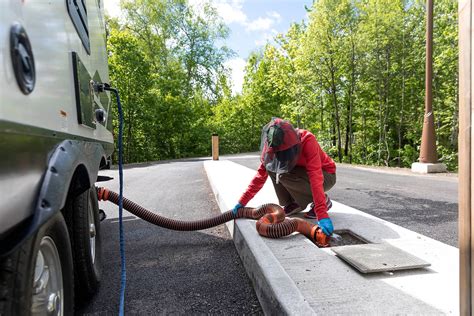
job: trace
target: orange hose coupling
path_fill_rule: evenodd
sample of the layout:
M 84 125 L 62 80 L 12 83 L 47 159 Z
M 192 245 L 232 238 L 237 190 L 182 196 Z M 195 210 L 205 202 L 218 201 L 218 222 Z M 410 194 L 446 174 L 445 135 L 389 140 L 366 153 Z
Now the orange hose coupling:
M 109 190 L 103 187 L 99 187 L 95 189 L 97 189 L 97 193 L 98 199 L 99 201 L 104 200 L 102 201 L 107 201 L 109 196 Z

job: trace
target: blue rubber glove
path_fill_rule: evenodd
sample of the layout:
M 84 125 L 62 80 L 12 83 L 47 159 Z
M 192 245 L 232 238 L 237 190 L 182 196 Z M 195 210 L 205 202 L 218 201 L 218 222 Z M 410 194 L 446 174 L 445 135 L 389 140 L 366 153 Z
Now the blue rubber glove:
M 321 228 L 324 234 L 325 234 L 328 236 L 329 236 L 333 233 L 334 229 L 332 222 L 330 218 L 324 218 L 319 221 L 318 224 Z
M 232 210 L 234 215 L 237 215 L 238 209 L 242 208 L 243 207 L 244 207 L 242 204 L 238 203 L 234 206 L 233 210 Z

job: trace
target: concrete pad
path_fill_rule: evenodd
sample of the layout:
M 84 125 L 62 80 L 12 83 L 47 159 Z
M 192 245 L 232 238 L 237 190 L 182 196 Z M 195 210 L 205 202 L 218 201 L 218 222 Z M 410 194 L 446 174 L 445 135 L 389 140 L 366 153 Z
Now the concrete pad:
M 336 256 L 330 248 L 320 249 L 305 237 L 297 233 L 280 239 L 271 239 L 262 237 L 256 232 L 254 220 L 240 219 L 228 225 L 239 253 L 256 290 L 257 295 L 266 314 L 288 314 L 299 315 L 327 313 L 336 314 L 459 314 L 459 288 L 458 249 L 432 239 L 334 201 L 330 215 L 336 229 L 351 231 L 369 242 L 389 244 L 430 263 L 430 267 L 416 270 L 387 272 L 370 275 L 363 275 Z M 229 210 L 234 206 L 254 175 L 255 171 L 229 161 L 206 161 L 204 165 L 217 200 L 222 211 Z M 270 202 L 277 203 L 277 199 L 270 181 L 267 182 L 264 187 L 247 206 L 257 206 Z
M 447 171 L 447 168 L 445 164 L 441 163 L 424 163 L 416 162 L 412 164 L 411 169 L 412 172 L 419 173 L 427 174 L 428 173 L 442 173 Z

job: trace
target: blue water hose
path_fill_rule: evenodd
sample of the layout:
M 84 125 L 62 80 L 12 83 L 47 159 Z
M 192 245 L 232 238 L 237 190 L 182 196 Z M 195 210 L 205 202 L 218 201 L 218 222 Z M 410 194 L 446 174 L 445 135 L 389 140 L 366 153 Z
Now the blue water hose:
M 120 301 L 119 314 L 120 316 L 124 316 L 125 295 L 126 281 L 126 269 L 125 246 L 123 224 L 123 144 L 122 140 L 123 136 L 123 113 L 119 95 L 118 90 L 107 85 L 103 89 L 111 91 L 115 94 L 118 106 L 119 120 L 118 150 L 119 179 L 119 237 L 120 247 L 121 269 Z

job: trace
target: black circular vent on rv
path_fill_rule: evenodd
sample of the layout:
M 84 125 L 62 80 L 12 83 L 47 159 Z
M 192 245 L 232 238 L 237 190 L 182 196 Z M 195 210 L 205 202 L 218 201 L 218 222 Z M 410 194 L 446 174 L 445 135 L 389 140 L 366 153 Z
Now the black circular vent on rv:
M 22 92 L 27 95 L 33 91 L 35 84 L 35 67 L 33 54 L 30 42 L 24 28 L 20 24 L 16 23 L 10 27 L 10 49 L 13 68 L 17 82 Z

